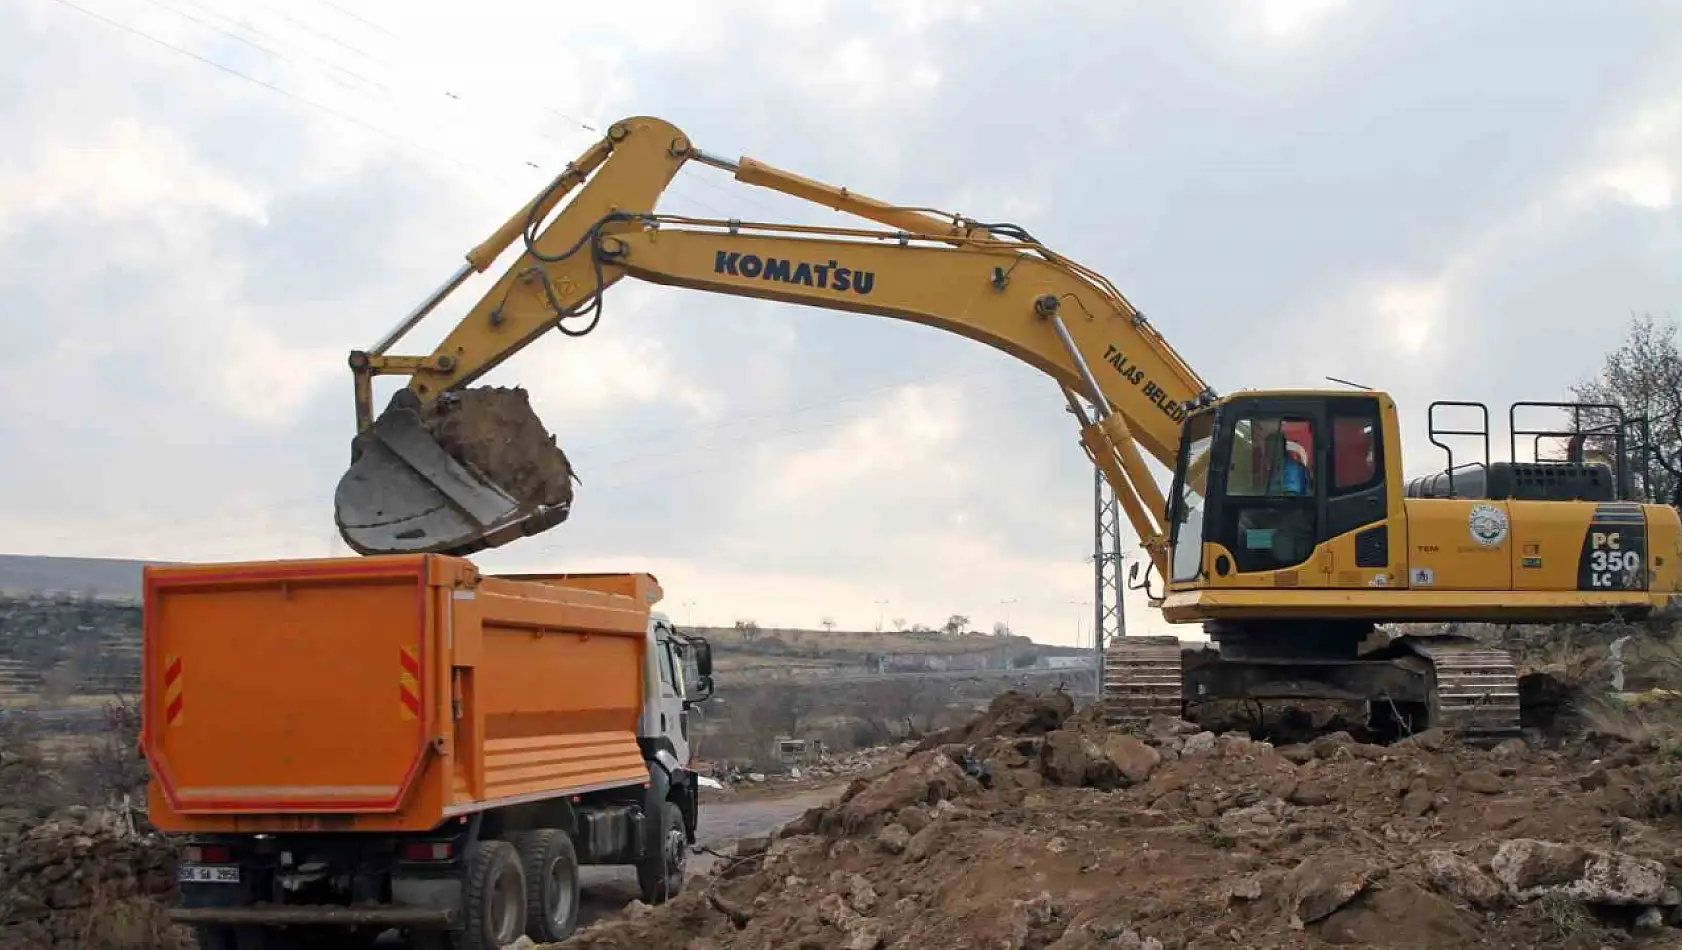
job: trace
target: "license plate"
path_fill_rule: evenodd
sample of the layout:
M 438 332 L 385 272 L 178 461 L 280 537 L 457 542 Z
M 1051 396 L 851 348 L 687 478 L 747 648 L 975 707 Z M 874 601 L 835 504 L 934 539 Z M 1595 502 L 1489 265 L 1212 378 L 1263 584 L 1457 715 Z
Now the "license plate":
M 235 884 L 240 883 L 240 868 L 236 865 L 197 865 L 183 864 L 178 866 L 178 881 L 188 883 Z

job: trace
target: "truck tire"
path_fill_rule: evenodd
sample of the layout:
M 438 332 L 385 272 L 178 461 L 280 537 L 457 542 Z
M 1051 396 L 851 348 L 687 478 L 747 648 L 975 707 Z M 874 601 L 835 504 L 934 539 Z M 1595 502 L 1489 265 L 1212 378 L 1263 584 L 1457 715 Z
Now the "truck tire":
M 541 829 L 512 835 L 509 839 L 521 858 L 526 886 L 526 934 L 539 944 L 558 942 L 570 937 L 577 927 L 580 904 L 580 875 L 575 846 L 566 832 L 555 829 Z
M 522 862 L 514 846 L 506 841 L 486 839 L 474 843 L 465 871 L 462 893 L 462 929 L 427 934 L 419 943 L 446 946 L 453 950 L 500 950 L 519 939 L 526 931 L 526 885 Z
M 650 822 L 652 833 L 644 856 L 636 866 L 642 902 L 651 905 L 660 904 L 678 895 L 683 886 L 686 872 L 687 834 L 681 808 L 675 803 L 668 800 L 661 803 L 659 822 Z

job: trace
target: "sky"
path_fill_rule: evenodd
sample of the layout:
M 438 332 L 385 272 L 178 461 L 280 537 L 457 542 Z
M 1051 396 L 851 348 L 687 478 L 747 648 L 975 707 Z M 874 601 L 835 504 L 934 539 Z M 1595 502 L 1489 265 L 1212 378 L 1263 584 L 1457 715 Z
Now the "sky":
M 1012 222 L 1111 279 L 1217 391 L 1355 380 L 1398 398 L 1410 474 L 1442 465 L 1423 432 L 1430 399 L 1555 399 L 1596 370 L 1635 312 L 1675 313 L 1682 298 L 1682 6 L 1664 2 L 1553 2 L 905 0 L 558 3 L 364 0 L 9 0 L 0 9 L 0 313 L 7 363 L 0 387 L 0 552 L 187 560 L 342 556 L 330 502 L 354 433 L 348 351 L 369 346 L 446 277 L 477 244 L 618 117 L 660 115 L 714 155 L 748 156 L 887 200 Z M 906 323 L 625 282 L 609 291 L 600 328 L 583 339 L 544 336 L 483 381 L 525 387 L 582 479 L 568 523 L 474 559 L 486 570 L 652 570 L 679 623 L 868 628 L 968 618 L 1054 643 L 1091 642 L 1093 476 L 1056 387 L 1036 370 L 970 340 Z M 662 197 L 659 211 L 774 221 L 856 223 L 692 164 Z M 425 354 L 494 279 L 471 281 L 398 349 Z M 1126 617 L 1133 633 L 1168 629 L 1135 594 Z

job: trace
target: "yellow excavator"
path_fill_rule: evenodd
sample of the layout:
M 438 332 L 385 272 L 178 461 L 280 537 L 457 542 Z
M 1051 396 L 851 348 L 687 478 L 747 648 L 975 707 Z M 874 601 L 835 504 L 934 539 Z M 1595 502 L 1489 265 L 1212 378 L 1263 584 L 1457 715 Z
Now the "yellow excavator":
M 1213 699 L 1314 698 L 1365 702 L 1376 727 L 1394 734 L 1436 726 L 1485 740 L 1519 733 L 1521 713 L 1514 661 L 1506 651 L 1452 631 L 1454 622 L 1540 623 L 1668 616 L 1682 592 L 1678 510 L 1635 501 L 1636 428 L 1607 407 L 1514 404 L 1511 459 L 1490 461 L 1487 407 L 1447 401 L 1430 406 L 1431 441 L 1448 451 L 1448 465 L 1436 474 L 1404 481 L 1395 402 L 1373 389 L 1214 392 L 1107 278 L 1047 247 L 1019 226 L 880 201 L 747 159 L 730 160 L 698 149 L 680 129 L 656 117 L 620 120 L 487 240 L 470 251 L 462 267 L 372 348 L 351 353 L 358 433 L 334 503 L 342 537 L 361 554 L 431 551 L 465 554 L 549 529 L 566 520 L 572 500 L 571 466 L 526 403 L 472 383 L 547 331 L 584 337 L 601 320 L 605 291 L 625 276 L 660 284 L 914 321 L 985 343 L 1041 370 L 1059 386 L 1086 452 L 1105 477 L 1151 560 L 1141 586 L 1170 623 L 1202 623 L 1217 656 L 1185 664 L 1177 637 L 1122 637 L 1105 646 L 1104 698 L 1111 721 L 1136 720 Z M 657 199 L 687 162 L 884 225 L 861 229 L 705 219 L 657 213 Z M 471 275 L 486 270 L 519 238 L 525 249 L 429 356 L 395 356 L 388 351 Z M 1569 410 L 1572 428 L 1522 428 L 1517 413 L 1528 406 Z M 371 405 L 374 376 L 409 377 L 376 419 Z M 1483 459 L 1456 464 L 1447 436 L 1482 436 Z M 1482 430 L 1438 426 L 1438 412 L 1482 410 Z M 1166 497 L 1147 468 L 1147 455 L 1174 472 Z M 1551 437 L 1571 447 L 1561 458 L 1538 448 Z M 1534 460 L 1519 461 L 1520 435 L 1533 438 Z

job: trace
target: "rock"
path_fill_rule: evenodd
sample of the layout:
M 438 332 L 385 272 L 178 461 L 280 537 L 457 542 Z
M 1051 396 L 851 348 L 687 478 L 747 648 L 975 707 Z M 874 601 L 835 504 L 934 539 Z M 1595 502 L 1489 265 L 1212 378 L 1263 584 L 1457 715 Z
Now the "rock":
M 970 792 L 979 792 L 980 786 L 974 779 L 964 773 L 950 757 L 937 750 L 929 750 L 914 755 L 885 775 L 871 782 L 838 809 L 841 828 L 849 830 L 860 828 L 874 821 L 887 822 L 887 818 L 912 805 L 933 804 Z
M 1216 744 L 1216 737 L 1214 733 L 1205 731 L 1190 736 L 1186 739 L 1181 751 L 1182 758 L 1208 752 L 1214 749 Z
M 1497 775 L 1486 769 L 1475 769 L 1460 775 L 1459 784 L 1464 789 L 1481 794 L 1488 795 L 1498 794 L 1506 789 L 1506 784 Z
M 1600 851 L 1533 839 L 1513 839 L 1503 843 L 1490 862 L 1491 871 L 1510 894 L 1522 900 L 1558 895 L 1594 904 L 1626 906 L 1660 905 L 1668 896 L 1674 896 L 1667 884 L 1665 867 L 1662 863 L 1617 852 Z
M 637 919 L 653 911 L 651 907 L 638 899 L 634 899 L 627 904 L 623 910 L 623 914 L 630 919 Z
M 1446 730 L 1439 728 L 1432 728 L 1401 740 L 1396 745 L 1403 748 L 1416 748 L 1432 752 L 1440 752 L 1445 750 L 1453 743 L 1453 739 Z
M 1633 926 L 1636 931 L 1652 933 L 1660 931 L 1665 927 L 1664 914 L 1658 907 L 1647 907 L 1636 919 Z
M 845 932 L 851 932 L 864 919 L 847 904 L 841 895 L 834 893 L 828 893 L 818 902 L 817 909 L 819 920 Z
M 1049 893 L 1043 891 L 1032 900 L 1013 900 L 1005 931 L 996 945 L 1005 950 L 1019 950 L 1028 945 L 1031 935 L 1051 924 L 1057 915 L 1057 909 Z
M 854 873 L 849 876 L 847 883 L 847 893 L 849 906 L 863 914 L 869 914 L 876 906 L 878 899 L 877 892 L 867 879 L 858 873 Z
M 1490 750 L 1490 756 L 1498 760 L 1523 759 L 1529 752 L 1529 747 L 1523 738 L 1512 738 L 1500 742 Z
M 1357 758 L 1372 761 L 1382 760 L 1389 754 L 1388 750 L 1382 746 L 1366 743 L 1355 742 L 1345 746 L 1350 754 Z
M 1215 825 L 1222 836 L 1235 840 L 1258 839 L 1270 839 L 1280 834 L 1280 821 L 1286 804 L 1280 799 L 1272 799 L 1247 807 L 1234 809 L 1221 814 Z
M 827 809 L 822 806 L 818 806 L 808 809 L 799 817 L 783 826 L 777 833 L 777 838 L 785 838 L 816 834 L 820 831 Z
M 1351 855 L 1323 854 L 1305 859 L 1287 874 L 1283 883 L 1282 900 L 1283 908 L 1293 929 L 1324 919 L 1351 901 L 1369 887 L 1376 875 L 1374 867 L 1362 859 Z
M 1301 765 L 1315 758 L 1315 752 L 1310 746 L 1298 744 L 1283 747 L 1278 750 L 1280 755 L 1294 764 Z
M 1354 742 L 1353 738 L 1347 731 L 1339 731 L 1316 739 L 1309 745 L 1318 759 L 1332 759 Z
M 757 784 L 761 784 L 767 782 L 767 777 L 763 773 L 753 772 L 747 775 L 749 781 Z
M 750 836 L 738 840 L 735 847 L 735 854 L 739 857 L 745 857 L 759 855 L 765 853 L 771 845 L 771 839 L 766 836 Z
M 923 860 L 938 847 L 945 829 L 945 822 L 931 822 L 921 831 L 912 836 L 905 849 L 904 856 L 907 861 L 916 862 Z
M 1504 887 L 1518 896 L 1548 888 L 1564 886 L 1581 879 L 1589 858 L 1588 852 L 1579 847 L 1530 839 L 1513 839 L 1502 843 L 1490 863 L 1491 870 Z
M 1225 888 L 1225 894 L 1228 901 L 1256 901 L 1261 899 L 1267 891 L 1271 878 L 1277 876 L 1258 872 L 1242 876 Z
M 1086 784 L 1088 773 L 1096 759 L 1101 758 L 1104 753 L 1090 740 L 1072 730 L 1058 730 L 1047 735 L 1043 748 L 1040 770 L 1047 780 L 1057 785 L 1078 787 Z
M 896 822 L 883 827 L 876 837 L 876 843 L 881 850 L 890 854 L 903 854 L 911 839 L 911 834 L 905 826 Z
M 1311 780 L 1299 784 L 1286 796 L 1286 800 L 1292 804 L 1308 807 L 1320 807 L 1330 804 L 1335 798 L 1332 788 L 1325 783 Z
M 1127 734 L 1117 734 L 1109 737 L 1104 746 L 1104 754 L 1130 785 L 1144 782 L 1163 759 L 1158 751 L 1137 738 Z
M 885 941 L 881 925 L 873 921 L 865 921 L 849 934 L 847 941 L 842 945 L 842 950 L 878 950 Z
M 910 806 L 900 810 L 895 817 L 897 823 L 904 826 L 913 836 L 924 829 L 930 822 L 930 818 L 927 812 L 920 807 Z
M 1424 855 L 1423 863 L 1427 878 L 1434 888 L 1448 896 L 1472 906 L 1481 908 L 1495 905 L 1502 897 L 1501 886 L 1469 859 L 1452 852 L 1431 850 Z
M 1436 804 L 1435 796 L 1423 779 L 1415 779 L 1403 797 L 1401 804 L 1404 813 L 1414 817 L 1421 817 L 1435 808 Z
M 1144 732 L 1148 737 L 1160 739 L 1193 735 L 1201 731 L 1200 727 L 1182 719 L 1156 714 L 1151 717 L 1145 725 Z
M 1057 940 L 1046 946 L 1045 950 L 1163 950 L 1161 942 L 1154 938 L 1142 938 L 1133 930 L 1124 926 L 1106 926 L 1088 920 L 1070 925 Z

